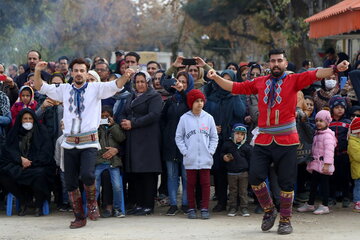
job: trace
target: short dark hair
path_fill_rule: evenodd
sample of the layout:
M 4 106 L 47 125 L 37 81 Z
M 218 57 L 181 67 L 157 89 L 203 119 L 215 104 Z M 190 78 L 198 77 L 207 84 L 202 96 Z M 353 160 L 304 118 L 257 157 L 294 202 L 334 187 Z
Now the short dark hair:
M 139 62 L 140 58 L 140 55 L 138 53 L 134 52 L 129 52 L 125 55 L 125 59 L 127 56 L 131 56 L 135 57 L 137 62 Z
M 113 111 L 111 106 L 107 105 L 102 105 L 101 113 L 106 112 L 108 112 L 112 118 L 113 115 Z
M 156 64 L 159 70 L 160 68 L 161 70 L 161 65 L 157 62 L 152 60 L 148 62 L 146 66 L 150 65 L 151 64 Z
M 96 62 L 95 65 L 95 69 L 97 65 L 101 64 L 105 64 L 107 69 L 108 69 L 109 72 L 110 70 L 110 68 L 108 63 L 102 60 L 100 60 Z
M 58 58 L 58 62 L 60 62 L 62 60 L 67 60 L 67 62 L 69 62 L 69 58 L 66 56 L 62 56 Z
M 280 48 L 276 49 L 271 49 L 268 54 L 269 60 L 271 56 L 272 55 L 276 55 L 281 54 L 285 55 L 283 56 L 286 57 L 285 50 Z
M 38 55 L 40 60 L 42 58 L 41 55 L 41 53 L 39 51 L 35 50 L 30 50 L 29 52 L 28 50 L 27 56 L 28 56 L 30 52 L 36 52 Z
M 308 60 L 304 60 L 302 63 L 302 67 L 304 67 L 310 65 L 310 62 Z
M 69 67 L 72 69 L 74 68 L 72 67 L 76 64 L 84 64 L 86 67 L 87 71 L 89 71 L 90 66 L 88 62 L 83 58 L 77 58 L 75 59 L 71 62 L 71 63 Z

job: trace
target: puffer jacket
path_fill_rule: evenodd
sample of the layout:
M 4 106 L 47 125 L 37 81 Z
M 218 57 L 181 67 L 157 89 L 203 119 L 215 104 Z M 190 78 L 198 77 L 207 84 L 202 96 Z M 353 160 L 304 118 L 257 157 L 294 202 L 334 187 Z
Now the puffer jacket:
M 329 171 L 328 175 L 332 175 L 335 170 L 334 163 L 334 151 L 337 144 L 337 140 L 334 132 L 329 128 L 320 131 L 316 131 L 313 141 L 312 150 L 312 154 L 313 160 L 307 164 L 307 171 L 311 172 L 316 171 L 322 174 L 325 174 L 322 169 L 324 164 L 331 164 Z
M 353 179 L 359 179 L 360 177 L 360 139 L 359 137 L 351 136 L 349 137 L 348 146 L 348 152 L 350 160 L 351 168 L 351 175 Z

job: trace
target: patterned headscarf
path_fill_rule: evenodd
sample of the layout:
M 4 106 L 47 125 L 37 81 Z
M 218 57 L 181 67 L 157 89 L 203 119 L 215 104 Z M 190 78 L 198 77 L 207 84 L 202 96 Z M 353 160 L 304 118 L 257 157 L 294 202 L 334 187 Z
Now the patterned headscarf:
M 5 116 L 9 114 L 10 112 L 10 102 L 8 96 L 2 91 L 0 91 L 0 116 Z

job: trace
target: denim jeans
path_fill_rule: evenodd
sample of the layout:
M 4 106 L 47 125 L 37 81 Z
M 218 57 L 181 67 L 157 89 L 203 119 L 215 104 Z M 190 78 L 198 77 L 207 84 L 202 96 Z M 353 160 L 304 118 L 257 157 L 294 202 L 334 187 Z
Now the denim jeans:
M 360 200 L 360 179 L 355 179 L 354 182 L 353 197 L 353 201 L 355 202 L 359 202 Z
M 63 204 L 67 204 L 69 203 L 69 199 L 68 192 L 66 188 L 65 178 L 64 173 L 61 169 L 60 172 L 60 176 L 62 187 L 62 202 Z
M 116 168 L 111 167 L 111 165 L 107 164 L 100 164 L 95 167 L 96 197 L 97 200 L 98 198 L 100 193 L 101 179 L 101 174 L 104 170 L 108 169 L 110 174 L 113 192 L 113 208 L 116 209 L 120 209 L 121 207 L 121 195 L 123 192 L 122 186 L 120 186 L 120 169 L 116 167 Z
M 168 189 L 170 205 L 177 205 L 177 193 L 179 186 L 179 178 L 181 175 L 182 185 L 182 205 L 188 205 L 187 194 L 187 181 L 186 172 L 184 166 L 182 162 L 170 161 L 166 161 L 168 177 Z

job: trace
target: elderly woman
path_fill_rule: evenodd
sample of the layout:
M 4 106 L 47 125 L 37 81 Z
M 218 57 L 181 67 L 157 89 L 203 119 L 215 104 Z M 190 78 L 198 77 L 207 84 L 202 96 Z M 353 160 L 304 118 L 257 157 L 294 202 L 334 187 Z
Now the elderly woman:
M 132 183 L 134 188 L 129 190 L 133 190 L 135 194 L 134 201 L 136 207 L 126 213 L 128 214 L 143 215 L 147 215 L 153 213 L 154 203 L 154 199 L 156 191 L 157 174 L 161 172 L 160 145 L 160 129 L 159 122 L 163 104 L 161 97 L 151 86 L 150 75 L 145 72 L 137 72 L 134 77 L 134 87 L 135 91 L 128 97 L 121 122 L 121 126 L 126 132 L 126 157 L 125 166 L 126 172 L 131 175 Z
M 53 177 L 55 162 L 48 149 L 51 148 L 51 143 L 46 130 L 38 121 L 34 111 L 25 107 L 17 116 L 15 124 L 9 133 L 6 139 L 6 148 L 3 149 L 3 153 L 0 159 L 0 183 L 7 191 L 12 193 L 20 200 L 22 207 L 18 214 L 20 217 L 26 214 L 27 207 L 25 203 L 32 196 L 27 193 L 31 190 L 35 199 L 35 216 L 43 216 L 42 209 L 43 202 L 50 199 L 50 188 Z

